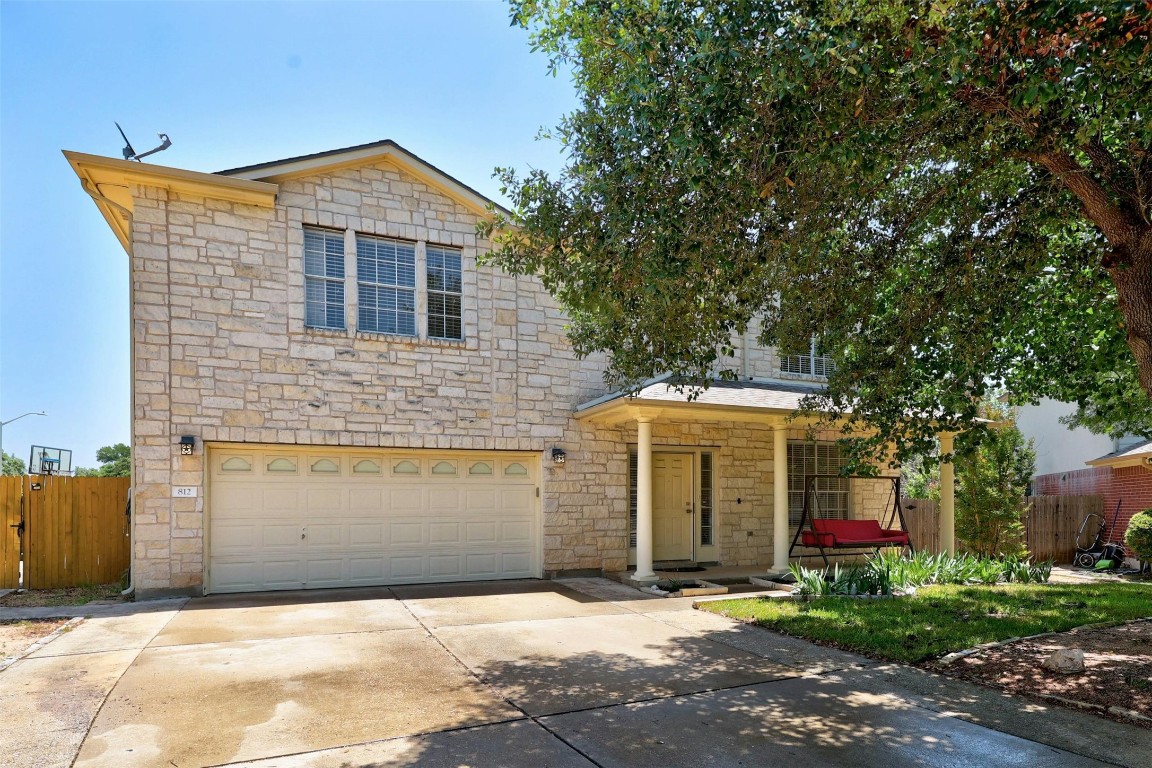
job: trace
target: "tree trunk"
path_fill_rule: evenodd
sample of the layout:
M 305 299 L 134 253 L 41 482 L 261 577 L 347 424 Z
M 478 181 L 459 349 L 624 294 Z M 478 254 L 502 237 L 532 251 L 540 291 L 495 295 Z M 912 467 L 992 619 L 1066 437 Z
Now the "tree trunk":
M 1145 226 L 1130 242 L 1127 247 L 1118 248 L 1112 263 L 1108 265 L 1108 271 L 1118 291 L 1118 305 L 1124 319 L 1127 343 L 1137 363 L 1140 384 L 1147 394 L 1152 398 L 1152 226 Z

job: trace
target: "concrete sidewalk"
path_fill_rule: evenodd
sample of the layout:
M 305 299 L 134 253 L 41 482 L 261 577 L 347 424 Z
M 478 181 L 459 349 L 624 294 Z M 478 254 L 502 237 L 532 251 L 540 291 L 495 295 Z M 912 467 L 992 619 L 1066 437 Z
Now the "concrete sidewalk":
M 659 599 L 600 578 L 221 596 L 92 617 L 0 674 L 0 698 L 8 715 L 0 737 L 0 753 L 25 766 L 168 766 L 245 765 L 265 768 L 428 765 L 528 766 L 886 765 L 1144 766 L 1152 749 L 1152 731 L 1031 703 L 901 666 L 885 665 L 691 609 L 691 599 Z

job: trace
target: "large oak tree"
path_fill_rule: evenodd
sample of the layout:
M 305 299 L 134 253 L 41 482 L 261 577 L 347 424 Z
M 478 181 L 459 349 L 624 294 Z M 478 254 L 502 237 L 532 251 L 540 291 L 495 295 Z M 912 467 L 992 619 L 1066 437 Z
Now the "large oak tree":
M 506 230 L 495 258 L 505 269 L 538 274 L 573 314 L 572 336 L 580 352 L 610 352 L 609 380 L 624 387 L 664 371 L 702 382 L 750 318 L 763 317 L 763 343 L 806 347 L 813 335 L 838 363 L 819 406 L 882 427 L 872 446 L 895 438 L 903 450 L 923 445 L 938 425 L 969 423 L 980 397 L 1001 386 L 1023 400 L 1047 396 L 1079 402 L 1081 421 L 1100 430 L 1152 432 L 1152 3 L 1001 0 L 659 1 L 649 0 L 512 0 L 513 21 L 526 27 L 559 72 L 571 72 L 582 102 L 554 131 L 568 152 L 563 173 L 500 171 L 519 227 Z

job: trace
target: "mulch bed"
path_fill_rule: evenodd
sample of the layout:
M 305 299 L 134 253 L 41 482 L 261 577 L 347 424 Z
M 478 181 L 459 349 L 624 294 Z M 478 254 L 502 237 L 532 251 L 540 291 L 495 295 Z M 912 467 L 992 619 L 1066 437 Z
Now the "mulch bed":
M 1087 711 L 1111 719 L 1152 729 L 1152 720 L 1128 717 L 1116 710 L 1127 710 L 1152 719 L 1152 621 L 1140 621 L 1108 628 L 1084 628 L 987 649 L 947 665 L 937 664 L 929 665 L 934 671 L 1016 694 L 1036 698 L 1046 703 Z M 1061 674 L 1045 670 L 1040 663 L 1053 652 L 1061 648 L 1083 650 L 1086 670 L 1080 674 Z
M 38 607 L 84 605 L 94 601 L 105 602 L 123 602 L 121 592 L 123 588 L 120 584 L 104 584 L 52 589 L 14 591 L 0 597 L 0 607 L 18 608 L 23 607 Z

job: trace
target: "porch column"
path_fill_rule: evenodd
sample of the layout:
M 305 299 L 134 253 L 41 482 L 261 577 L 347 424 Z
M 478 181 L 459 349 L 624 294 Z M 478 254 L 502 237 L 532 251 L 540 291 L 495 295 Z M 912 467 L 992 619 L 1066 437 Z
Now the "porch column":
M 940 463 L 940 479 L 941 483 L 939 513 L 939 549 L 950 554 L 955 555 L 955 485 L 954 464 L 950 461 Z M 939 434 L 939 452 L 941 457 L 954 452 L 954 433 L 944 432 Z
M 789 542 L 787 456 L 787 426 L 782 423 L 774 425 L 773 471 L 774 483 L 773 524 L 773 572 L 780 574 L 788 572 L 789 566 L 788 554 Z
M 653 566 L 652 472 L 652 417 L 637 417 L 637 481 L 636 570 L 632 577 L 633 581 L 657 581 Z

